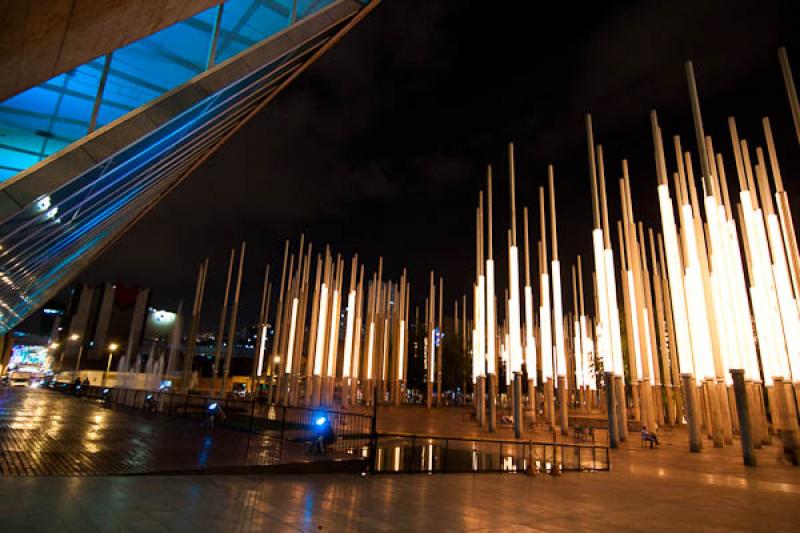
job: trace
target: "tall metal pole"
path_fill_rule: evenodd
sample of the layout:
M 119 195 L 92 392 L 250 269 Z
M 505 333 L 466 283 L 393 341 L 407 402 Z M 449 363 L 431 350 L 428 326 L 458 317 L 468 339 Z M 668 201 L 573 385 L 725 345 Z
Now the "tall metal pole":
M 224 367 L 222 385 L 222 393 L 224 394 L 227 389 L 227 380 L 229 375 L 234 343 L 235 339 L 237 318 L 242 277 L 243 273 L 243 266 L 245 254 L 246 243 L 242 242 L 240 253 L 237 280 L 229 330 L 227 352 Z
M 800 104 L 798 101 L 798 95 L 789 63 L 787 51 L 783 46 L 778 51 L 780 63 L 788 97 L 792 116 L 798 141 L 800 144 Z
M 224 342 L 224 330 L 227 313 L 228 304 L 233 267 L 235 256 L 235 250 L 233 247 L 230 252 L 229 263 L 227 274 L 225 290 L 222 308 L 220 312 L 220 316 L 216 342 L 214 361 L 212 368 L 212 390 L 217 391 L 217 380 L 219 376 L 220 370 L 219 366 Z

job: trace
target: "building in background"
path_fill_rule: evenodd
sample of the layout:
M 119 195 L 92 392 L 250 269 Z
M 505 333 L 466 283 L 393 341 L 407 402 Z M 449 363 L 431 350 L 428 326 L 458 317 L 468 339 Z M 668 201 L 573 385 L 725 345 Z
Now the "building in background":
M 105 367 L 109 351 L 109 346 L 116 345 L 115 356 L 124 361 L 135 361 L 139 354 L 144 332 L 150 290 L 146 288 L 129 287 L 119 283 L 113 284 L 108 282 L 100 286 L 92 287 L 77 282 L 70 291 L 70 301 L 62 334 L 64 355 L 63 360 L 64 368 L 73 368 L 82 349 L 80 367 L 87 369 L 101 369 Z

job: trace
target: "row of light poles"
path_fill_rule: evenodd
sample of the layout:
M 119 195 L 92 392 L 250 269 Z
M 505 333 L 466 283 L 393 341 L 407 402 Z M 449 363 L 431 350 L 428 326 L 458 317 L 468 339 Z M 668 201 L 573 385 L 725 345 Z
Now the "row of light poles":
M 111 342 L 108 347 L 108 356 L 106 369 L 103 375 L 103 387 L 106 383 L 107 376 L 110 371 L 114 352 L 119 348 L 118 344 Z M 80 342 L 74 373 L 76 376 L 80 370 L 80 366 L 84 345 Z M 81 339 L 80 335 L 76 334 L 71 334 L 66 341 L 74 343 Z M 58 367 L 59 373 L 63 368 L 63 361 L 65 350 L 62 348 Z M 59 347 L 59 343 L 53 343 L 50 349 L 55 349 Z

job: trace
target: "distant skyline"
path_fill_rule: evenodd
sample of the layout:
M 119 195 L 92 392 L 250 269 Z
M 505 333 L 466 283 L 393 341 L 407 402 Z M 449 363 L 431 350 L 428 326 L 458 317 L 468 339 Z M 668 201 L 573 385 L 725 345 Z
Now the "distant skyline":
M 255 322 L 264 266 L 269 261 L 278 278 L 284 239 L 306 234 L 317 250 L 328 244 L 347 256 L 357 252 L 373 269 L 382 255 L 387 276 L 396 277 L 408 266 L 413 295 L 411 316 L 425 290 L 430 268 L 445 277 L 446 309 L 470 287 L 474 262 L 474 206 L 485 181 L 485 164 L 495 165 L 495 204 L 497 216 L 507 216 L 506 143 L 513 140 L 517 150 L 518 205 L 531 207 L 532 236 L 539 234 L 537 188 L 545 183 L 547 163 L 555 164 L 561 258 L 566 266 L 581 252 L 589 271 L 591 213 L 583 115 L 593 113 L 596 140 L 605 146 L 611 217 L 617 219 L 619 159 L 629 159 L 638 218 L 659 228 L 648 112 L 657 108 L 665 135 L 681 134 L 687 147 L 695 147 L 683 63 L 690 58 L 695 63 L 706 128 L 726 155 L 729 149 L 725 118 L 733 113 L 746 137 L 760 140 L 760 117 L 770 115 L 785 175 L 799 175 L 800 157 L 777 59 L 777 46 L 786 45 L 796 76 L 800 76 L 800 46 L 791 2 L 627 2 L 613 6 L 538 5 L 530 12 L 456 0 L 383 1 L 377 9 L 78 278 L 90 283 L 114 280 L 151 287 L 154 307 L 174 309 L 181 298 L 190 307 L 197 264 L 206 255 L 211 260 L 201 329 L 213 330 L 222 297 L 229 249 L 247 240 L 247 258 L 239 323 Z M 502 243 L 506 222 L 496 221 L 495 242 Z M 785 180 L 791 198 L 800 194 L 797 180 Z

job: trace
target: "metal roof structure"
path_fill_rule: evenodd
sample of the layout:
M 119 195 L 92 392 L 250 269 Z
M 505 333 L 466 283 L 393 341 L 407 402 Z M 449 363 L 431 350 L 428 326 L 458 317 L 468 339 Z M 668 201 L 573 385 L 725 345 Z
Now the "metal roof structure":
M 146 213 L 297 76 L 376 6 L 377 0 L 230 0 L 52 79 L 0 103 L 0 334 L 9 330 L 54 295 Z

